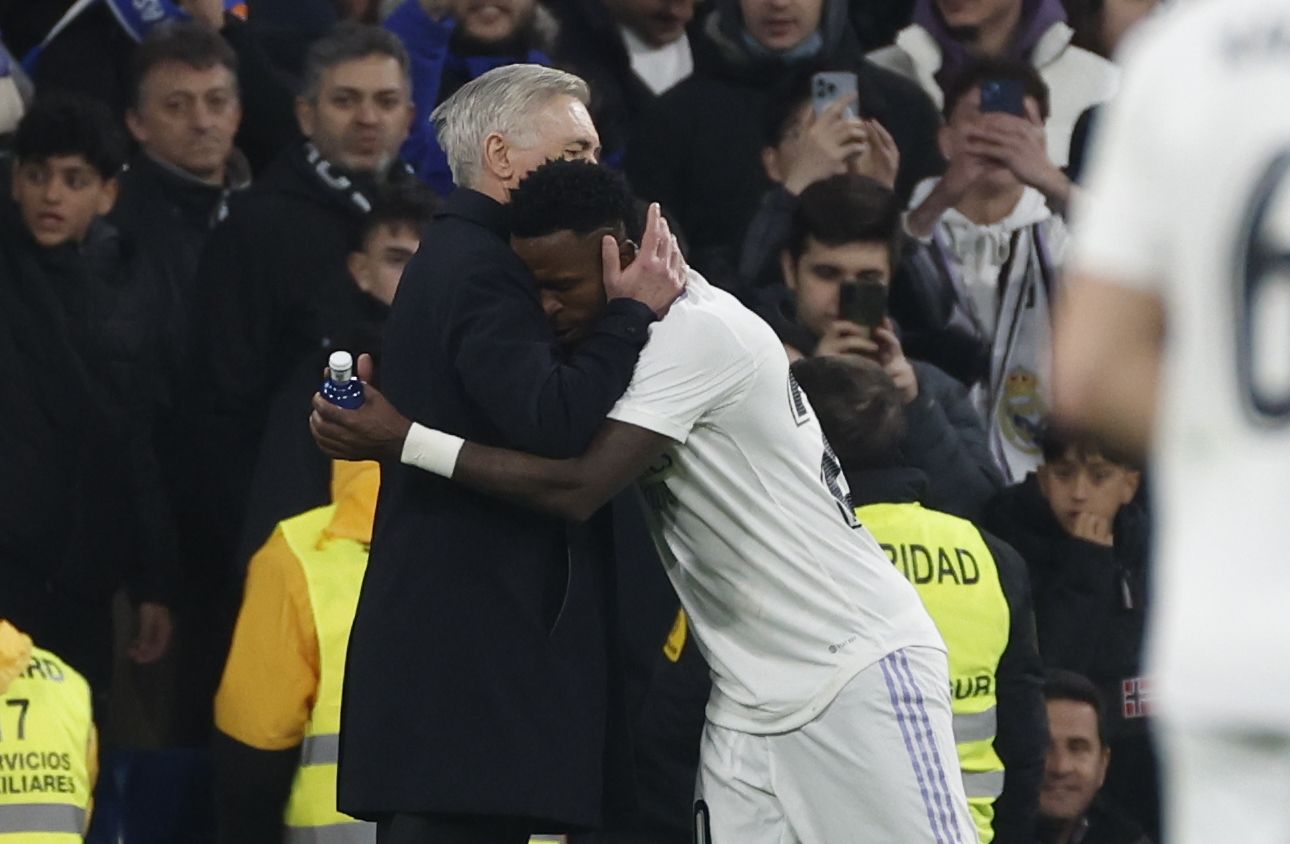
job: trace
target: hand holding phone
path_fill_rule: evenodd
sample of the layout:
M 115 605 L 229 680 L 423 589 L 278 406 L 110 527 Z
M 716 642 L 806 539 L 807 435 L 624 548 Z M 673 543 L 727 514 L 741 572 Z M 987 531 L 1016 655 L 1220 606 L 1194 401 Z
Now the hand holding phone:
M 1024 85 L 1021 80 L 1011 79 L 990 79 L 982 82 L 980 86 L 980 109 L 982 113 L 1001 112 L 1024 118 L 1027 117 L 1024 100 Z
M 858 78 L 854 72 L 820 72 L 813 74 L 811 82 L 811 90 L 814 112 L 818 116 L 839 100 L 849 96 L 853 100 L 843 109 L 843 117 L 856 119 L 859 113 L 858 104 L 855 99 L 858 93 Z

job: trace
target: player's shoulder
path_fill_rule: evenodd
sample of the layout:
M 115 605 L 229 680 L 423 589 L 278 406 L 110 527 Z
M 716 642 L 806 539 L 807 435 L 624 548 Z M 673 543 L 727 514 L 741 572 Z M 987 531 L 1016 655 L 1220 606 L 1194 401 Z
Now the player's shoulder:
M 1171 62 L 1176 72 L 1191 69 L 1204 72 L 1208 61 L 1227 61 L 1263 47 L 1278 49 L 1290 56 L 1290 0 L 1212 0 L 1205 2 L 1194 1 L 1167 5 L 1129 34 L 1123 51 L 1125 64 Z

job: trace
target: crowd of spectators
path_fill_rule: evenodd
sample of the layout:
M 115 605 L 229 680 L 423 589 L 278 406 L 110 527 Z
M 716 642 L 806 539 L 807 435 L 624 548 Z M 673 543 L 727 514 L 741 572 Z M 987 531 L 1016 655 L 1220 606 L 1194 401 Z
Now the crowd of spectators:
M 382 329 L 401 276 L 453 179 L 429 115 L 462 85 L 503 64 L 530 63 L 565 68 L 587 80 L 604 165 L 622 170 L 640 201 L 660 203 L 694 268 L 763 317 L 783 342 L 814 405 L 830 407 L 831 440 L 885 442 L 882 452 L 838 449 L 858 506 L 914 502 L 982 531 L 1013 617 L 998 674 L 997 752 L 1006 770 L 990 835 L 999 843 L 1160 841 L 1149 680 L 1142 672 L 1143 629 L 1150 599 L 1148 511 L 1141 468 L 1048 426 L 1052 309 L 1060 296 L 1067 216 L 1098 106 L 1116 94 L 1115 46 L 1156 3 L 1146 0 L 284 0 L 158 2 L 144 32 L 129 26 L 117 0 L 0 3 L 0 357 L 6 368 L 0 428 L 6 468 L 0 490 L 0 615 L 83 675 L 91 687 L 104 758 L 91 841 L 278 841 L 327 643 L 303 605 L 308 564 L 283 539 L 290 519 L 334 504 L 353 516 L 341 533 L 362 547 L 370 540 L 377 476 L 366 463 L 337 475 L 310 438 L 305 418 L 330 351 L 370 352 L 379 371 Z M 614 502 L 624 703 L 631 735 L 629 806 L 585 841 L 688 842 L 694 772 L 708 679 L 670 587 L 649 546 L 635 499 Z M 168 764 L 171 807 L 131 810 L 125 774 Z M 856 96 L 817 108 L 811 80 L 821 70 L 855 74 Z M 1021 91 L 1019 110 L 997 110 L 983 92 L 999 84 Z M 854 287 L 876 290 L 878 308 L 862 315 L 847 304 Z

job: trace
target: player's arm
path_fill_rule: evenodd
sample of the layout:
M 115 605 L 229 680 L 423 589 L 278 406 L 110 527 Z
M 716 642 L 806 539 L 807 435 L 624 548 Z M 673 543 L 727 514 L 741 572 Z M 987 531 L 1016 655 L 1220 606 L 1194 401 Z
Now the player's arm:
M 1083 273 L 1070 280 L 1066 297 L 1057 314 L 1054 345 L 1054 403 L 1056 416 L 1065 424 L 1094 435 L 1108 444 L 1134 456 L 1145 455 L 1154 423 L 1164 330 L 1164 311 L 1159 296 L 1136 284 L 1130 287 L 1107 278 Z
M 356 442 L 371 442 L 373 430 L 386 430 L 384 455 L 452 480 L 472 489 L 572 521 L 584 521 L 640 475 L 667 448 L 669 437 L 635 425 L 611 420 L 605 423 L 583 455 L 567 459 L 550 459 L 508 449 L 479 445 L 402 419 L 376 389 L 367 384 L 364 406 L 357 411 L 340 409 L 316 395 L 310 424 L 317 444 L 330 456 L 348 460 Z M 366 427 L 361 432 L 354 429 L 359 423 Z

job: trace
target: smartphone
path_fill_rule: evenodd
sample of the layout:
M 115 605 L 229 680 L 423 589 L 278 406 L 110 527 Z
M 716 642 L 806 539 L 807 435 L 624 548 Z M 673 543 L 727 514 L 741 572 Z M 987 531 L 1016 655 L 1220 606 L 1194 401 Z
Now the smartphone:
M 1025 118 L 1027 116 L 1024 101 L 1024 85 L 1021 80 L 1007 79 L 984 80 L 980 86 L 980 111 L 985 112 L 1002 112 Z
M 843 284 L 840 291 L 839 310 L 840 318 L 854 323 L 871 331 L 882 323 L 887 311 L 888 290 L 886 285 L 877 281 L 862 281 Z
M 852 72 L 819 72 L 812 75 L 811 88 L 812 100 L 815 114 L 819 115 L 839 99 L 857 94 L 858 88 L 857 75 Z M 844 116 L 851 118 L 858 118 L 858 102 L 853 100 L 844 110 Z

